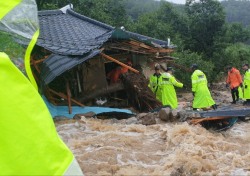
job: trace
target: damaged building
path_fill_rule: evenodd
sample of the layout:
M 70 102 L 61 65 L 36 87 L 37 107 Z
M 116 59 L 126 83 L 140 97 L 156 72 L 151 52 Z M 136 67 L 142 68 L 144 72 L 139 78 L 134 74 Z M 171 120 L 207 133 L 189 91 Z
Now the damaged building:
M 33 71 L 41 91 L 52 104 L 57 105 L 65 105 L 69 106 L 69 113 L 71 113 L 71 105 L 87 106 L 98 105 L 114 107 L 134 106 L 142 112 L 147 105 L 147 110 L 151 110 L 161 105 L 151 93 L 147 86 L 147 79 L 155 63 L 164 60 L 171 60 L 170 53 L 174 51 L 169 41 L 163 41 L 128 31 L 123 28 L 116 28 L 79 14 L 73 11 L 72 4 L 58 10 L 40 11 L 38 15 L 40 26 L 40 34 L 35 48 L 33 52 L 31 62 Z M 148 96 L 138 98 L 138 92 L 142 92 L 140 96 Z

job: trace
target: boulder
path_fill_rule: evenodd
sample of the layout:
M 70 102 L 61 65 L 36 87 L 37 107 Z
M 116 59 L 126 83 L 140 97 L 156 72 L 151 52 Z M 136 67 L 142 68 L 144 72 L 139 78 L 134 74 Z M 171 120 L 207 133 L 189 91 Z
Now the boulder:
M 151 125 L 156 124 L 156 122 L 157 114 L 155 113 L 148 113 L 147 115 L 143 116 L 142 120 L 141 118 L 141 123 L 144 125 Z
M 171 121 L 169 120 L 173 117 L 171 117 L 172 115 L 171 108 L 167 107 L 166 108 L 162 108 L 159 112 L 159 118 L 164 121 Z

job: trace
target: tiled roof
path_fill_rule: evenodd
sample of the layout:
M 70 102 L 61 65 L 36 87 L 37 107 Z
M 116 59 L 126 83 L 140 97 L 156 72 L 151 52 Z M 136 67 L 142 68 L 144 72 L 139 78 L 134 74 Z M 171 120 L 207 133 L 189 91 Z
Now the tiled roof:
M 114 28 L 110 26 L 94 20 L 76 13 L 70 9 L 67 9 L 66 13 L 64 13 L 60 10 L 42 11 L 38 13 L 39 19 L 40 29 L 40 33 L 37 44 L 38 45 L 43 47 L 51 52 L 63 55 L 82 55 L 89 52 L 93 50 L 101 47 L 103 43 L 109 39 L 111 35 Z
M 92 51 L 88 54 L 84 56 L 74 56 L 68 57 L 70 56 L 65 56 L 53 54 L 46 59 L 43 63 L 41 71 L 41 76 L 43 83 L 48 84 L 52 81 L 58 76 L 65 72 L 65 71 L 69 70 L 75 66 L 91 58 L 100 53 L 100 50 L 96 50 Z

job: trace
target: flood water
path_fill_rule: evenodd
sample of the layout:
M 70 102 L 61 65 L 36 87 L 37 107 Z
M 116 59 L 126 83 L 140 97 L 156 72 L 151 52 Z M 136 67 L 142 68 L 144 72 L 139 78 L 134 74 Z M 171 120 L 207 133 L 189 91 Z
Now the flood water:
M 59 134 L 63 140 L 72 151 L 80 165 L 81 168 L 85 175 L 173 175 L 250 175 L 250 122 L 238 122 L 230 129 L 224 132 L 220 132 L 209 131 L 199 125 L 193 126 L 185 122 L 181 123 L 169 123 L 146 126 L 138 124 L 126 124 L 126 120 L 115 120 L 117 119 L 102 120 L 93 118 L 89 119 L 85 119 L 79 120 L 68 120 L 56 122 L 56 127 Z

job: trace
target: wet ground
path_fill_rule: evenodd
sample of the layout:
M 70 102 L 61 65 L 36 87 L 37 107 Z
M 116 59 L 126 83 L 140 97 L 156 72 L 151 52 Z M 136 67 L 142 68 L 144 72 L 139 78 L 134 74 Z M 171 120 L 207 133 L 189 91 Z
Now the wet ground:
M 250 122 L 245 122 L 239 121 L 231 128 L 226 131 L 220 133 L 207 130 L 199 125 L 190 125 L 186 122 L 162 123 L 147 126 L 133 123 L 133 121 L 112 119 L 103 120 L 92 118 L 79 120 L 61 120 L 55 122 L 57 130 L 62 139 L 73 152 L 85 175 L 176 175 L 250 175 Z M 217 93 L 216 99 L 220 99 L 220 106 L 225 106 L 230 100 L 230 93 L 221 91 L 214 91 L 213 94 Z M 189 101 L 190 94 L 181 96 L 180 101 Z M 240 108 L 241 105 L 235 105 Z

